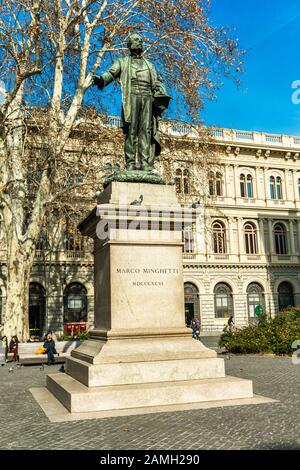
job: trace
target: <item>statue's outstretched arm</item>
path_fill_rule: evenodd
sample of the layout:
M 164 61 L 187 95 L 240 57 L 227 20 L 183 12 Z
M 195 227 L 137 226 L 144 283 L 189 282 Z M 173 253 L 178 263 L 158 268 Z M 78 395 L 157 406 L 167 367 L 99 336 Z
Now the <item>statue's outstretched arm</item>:
M 93 80 L 93 85 L 97 86 L 100 90 L 103 90 L 105 86 L 106 86 L 114 80 L 118 78 L 120 74 L 121 70 L 121 68 L 119 60 L 117 60 L 117 61 L 113 63 L 112 67 L 101 75 L 100 76 L 94 75 Z

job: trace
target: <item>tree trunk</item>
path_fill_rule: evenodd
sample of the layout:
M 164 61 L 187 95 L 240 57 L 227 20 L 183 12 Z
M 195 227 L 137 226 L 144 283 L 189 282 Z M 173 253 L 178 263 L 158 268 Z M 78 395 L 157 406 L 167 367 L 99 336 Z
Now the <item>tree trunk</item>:
M 7 266 L 6 302 L 5 317 L 4 329 L 3 333 L 10 338 L 14 335 L 17 335 L 19 341 L 27 341 L 29 338 L 29 326 L 28 309 L 29 293 L 30 271 L 28 260 L 26 254 L 20 252 L 20 250 L 16 250 L 8 261 Z

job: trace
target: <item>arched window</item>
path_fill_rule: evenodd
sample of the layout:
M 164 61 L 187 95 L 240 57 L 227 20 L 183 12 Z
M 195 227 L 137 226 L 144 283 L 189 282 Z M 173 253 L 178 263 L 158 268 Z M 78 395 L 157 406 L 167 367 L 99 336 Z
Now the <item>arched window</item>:
M 84 251 L 84 239 L 76 227 L 71 225 L 72 224 L 68 224 L 66 229 L 65 236 L 65 247 L 67 254 L 68 257 L 77 257 L 81 256 Z
M 257 254 L 258 252 L 257 236 L 257 232 L 256 228 L 252 223 L 249 222 L 244 225 L 245 249 L 247 254 Z
M 280 176 L 278 176 L 275 178 L 274 176 L 270 176 L 270 196 L 272 200 L 282 200 L 283 198 L 282 184 L 282 180 Z
M 0 245 L 4 235 L 3 231 L 3 227 L 2 224 L 3 222 L 1 214 L 0 215 Z
M 275 182 L 275 178 L 276 177 L 272 176 L 270 178 L 270 196 L 272 200 L 276 199 L 276 193 Z
M 222 222 L 217 221 L 215 222 L 214 222 L 212 226 L 213 244 L 213 252 L 217 254 L 220 253 L 226 253 L 226 234 L 224 226 Z
M 186 168 L 183 172 L 183 182 L 184 194 L 189 194 L 190 190 L 189 192 L 189 172 Z
M 248 174 L 247 177 L 247 197 L 249 198 L 253 198 L 253 179 L 251 174 Z
M 278 287 L 278 299 L 279 311 L 291 306 L 294 306 L 294 294 L 293 287 L 290 283 L 285 281 L 281 283 Z
M 215 302 L 215 318 L 225 318 L 230 316 L 234 314 L 233 305 L 233 299 L 231 287 L 224 283 L 220 283 L 215 286 L 214 292 Z
M 41 250 L 39 251 L 46 250 L 47 250 L 48 246 L 48 240 L 46 230 L 43 228 L 40 233 L 39 237 L 36 244 L 36 250 Z
M 286 255 L 288 253 L 287 242 L 287 235 L 285 227 L 283 224 L 278 223 L 274 226 L 274 230 L 275 246 L 276 254 L 282 255 Z
M 78 283 L 71 283 L 65 288 L 64 295 L 64 323 L 77 322 L 87 322 L 87 293 L 86 289 L 82 284 Z
M 182 171 L 181 169 L 177 169 L 176 171 L 176 175 L 175 179 L 176 183 L 176 191 L 177 193 L 181 193 L 182 191 Z
M 240 177 L 240 189 L 241 197 L 246 197 L 246 178 L 244 174 L 241 174 Z
M 211 171 L 209 174 L 209 194 L 210 196 L 214 196 L 215 194 L 215 176 L 214 172 Z
M 222 174 L 219 172 L 217 172 L 216 175 L 216 195 L 218 196 L 222 196 L 223 192 L 222 185 Z
M 279 200 L 283 199 L 282 198 L 282 181 L 280 177 L 278 175 L 276 178 L 276 198 Z
M 209 194 L 212 196 L 222 196 L 223 194 L 223 181 L 222 174 L 223 173 L 219 172 L 214 173 L 212 170 L 209 174 Z
M 3 323 L 2 304 L 3 306 L 2 297 L 2 291 L 0 287 L 0 325 L 4 324 Z
M 253 198 L 253 179 L 251 174 L 247 174 L 247 177 L 246 175 L 242 173 L 240 176 L 240 187 L 241 197 Z
M 265 312 L 265 300 L 264 291 L 261 285 L 255 282 L 250 284 L 249 285 L 247 289 L 248 308 L 248 312 L 249 320 L 251 321 L 255 321 L 258 317 L 256 316 L 257 310 L 255 309 L 258 309 L 263 312 Z
M 189 171 L 186 169 L 182 169 L 178 168 L 176 171 L 175 182 L 176 180 L 176 192 L 180 194 L 189 194 L 190 191 L 189 186 Z
M 45 288 L 39 283 L 32 282 L 29 286 L 29 330 L 31 335 L 42 336 L 45 325 L 46 296 Z
M 188 226 L 190 227 L 185 228 L 182 233 L 183 233 L 183 252 L 186 253 L 194 253 L 195 251 L 195 230 L 193 226 Z
M 193 318 L 197 318 L 201 322 L 200 316 L 199 293 L 198 289 L 194 284 L 190 283 L 185 283 L 184 286 L 184 290 L 185 312 L 185 319 L 186 323 L 189 327 Z

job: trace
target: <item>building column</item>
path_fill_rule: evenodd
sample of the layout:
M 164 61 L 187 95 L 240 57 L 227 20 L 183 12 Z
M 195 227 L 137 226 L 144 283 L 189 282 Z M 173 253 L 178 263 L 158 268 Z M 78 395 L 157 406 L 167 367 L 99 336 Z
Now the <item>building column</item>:
M 255 191 L 256 193 L 254 197 L 256 198 L 254 199 L 260 199 L 260 193 L 259 176 L 259 172 L 260 168 L 259 167 L 255 167 L 255 181 L 256 179 L 255 186 Z
M 228 198 L 229 197 L 234 197 L 234 195 L 232 193 L 231 195 L 229 190 L 230 186 L 230 173 L 229 168 L 230 170 L 230 166 L 229 164 L 225 164 L 225 174 L 224 179 L 225 179 L 224 183 L 224 187 L 225 191 L 224 192 L 224 196 Z
M 267 173 L 268 169 L 269 168 L 265 167 L 263 168 L 264 174 L 264 198 L 266 202 L 266 205 L 269 198 L 269 181 Z
M 234 169 L 234 185 L 235 199 L 239 198 L 240 197 L 239 186 L 239 180 L 238 169 L 238 165 L 235 164 L 233 165 Z
M 300 220 L 297 220 L 297 235 L 298 251 L 298 256 L 300 256 Z
M 285 200 L 288 201 L 292 199 L 290 196 L 289 183 L 289 170 L 287 169 L 284 170 L 285 189 L 285 193 L 286 194 L 282 194 L 284 200 L 284 195 L 285 195 Z
M 240 218 L 237 218 L 238 237 L 238 252 L 239 256 L 243 255 L 245 252 L 244 248 L 243 231 L 243 219 L 239 217 Z
M 266 253 L 265 245 L 264 228 L 264 219 L 259 219 L 259 250 L 261 255 L 265 255 Z
M 268 223 L 269 241 L 269 245 L 270 255 L 274 255 L 275 254 L 274 245 L 273 228 L 273 219 L 268 219 Z
M 299 194 L 298 183 L 297 172 L 296 170 L 292 170 L 293 181 L 294 197 L 294 201 L 296 204 L 299 199 Z
M 233 225 L 233 219 L 232 217 L 228 217 L 228 231 L 229 249 L 229 254 L 235 254 L 233 250 L 234 246 L 234 241 L 233 228 L 232 223 Z
M 290 241 L 290 254 L 293 256 L 295 256 L 295 247 L 294 230 L 294 223 L 291 219 L 289 222 Z

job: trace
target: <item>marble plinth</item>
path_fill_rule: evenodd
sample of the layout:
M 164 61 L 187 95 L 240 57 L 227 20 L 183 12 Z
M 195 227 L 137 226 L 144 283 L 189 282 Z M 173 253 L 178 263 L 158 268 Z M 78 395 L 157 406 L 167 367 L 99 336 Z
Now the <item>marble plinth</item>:
M 253 398 L 252 381 L 225 376 L 224 361 L 213 351 L 191 337 L 191 330 L 186 328 L 184 309 L 184 288 L 182 258 L 182 229 L 193 224 L 198 212 L 191 208 L 183 210 L 177 200 L 174 187 L 154 184 L 112 182 L 99 196 L 98 205 L 79 226 L 82 234 L 94 238 L 95 329 L 91 332 L 91 339 L 72 352 L 66 363 L 66 374 L 55 374 L 47 376 L 47 388 L 68 410 L 75 413 L 108 410 L 119 410 L 241 399 Z

